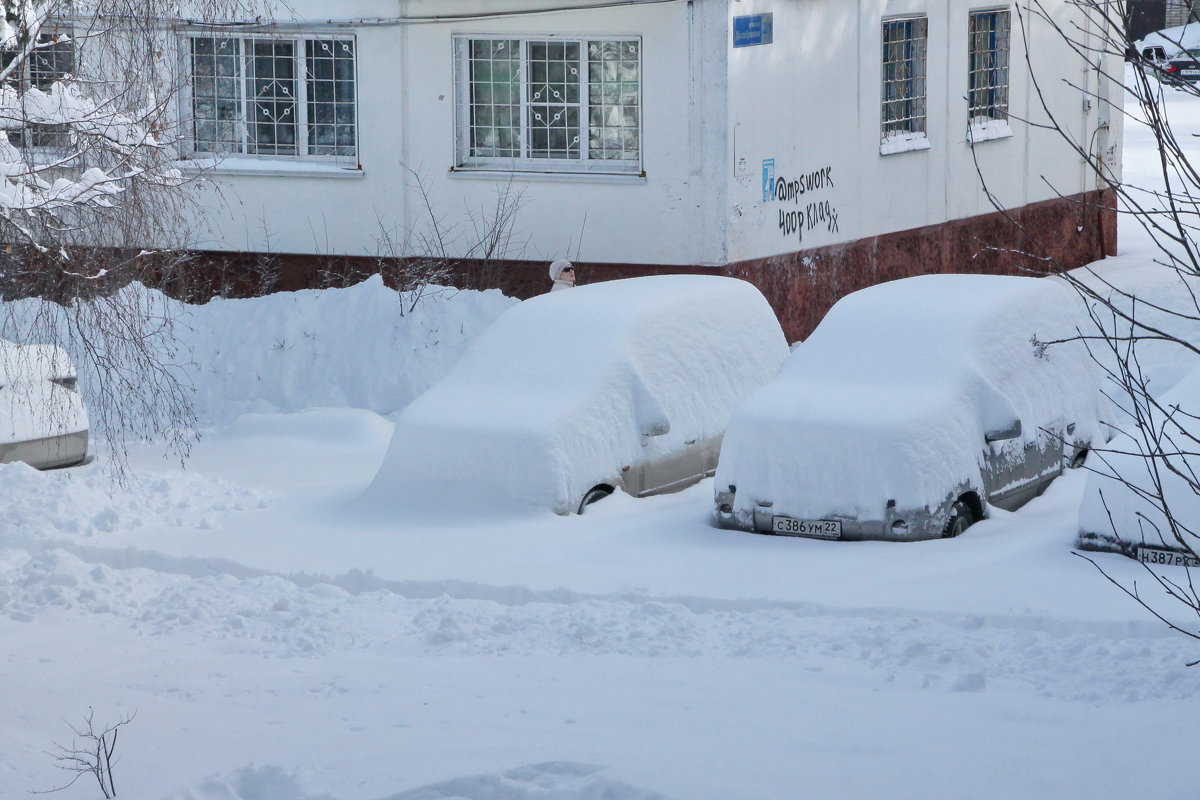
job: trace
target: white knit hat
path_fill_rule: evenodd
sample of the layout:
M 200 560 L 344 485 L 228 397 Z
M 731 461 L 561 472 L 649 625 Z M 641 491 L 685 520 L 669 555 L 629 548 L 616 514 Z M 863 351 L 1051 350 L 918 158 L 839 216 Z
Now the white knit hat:
M 549 276 L 554 281 L 559 280 L 563 271 L 569 268 L 573 268 L 573 263 L 564 258 L 560 258 L 551 263 L 549 267 Z

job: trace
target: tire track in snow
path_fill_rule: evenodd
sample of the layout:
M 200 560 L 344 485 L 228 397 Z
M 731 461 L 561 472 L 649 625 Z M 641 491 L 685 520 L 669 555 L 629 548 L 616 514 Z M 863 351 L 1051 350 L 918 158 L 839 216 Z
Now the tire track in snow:
M 1192 696 L 1197 691 L 1184 664 L 1193 654 L 1189 643 L 1151 622 L 1123 624 L 1029 617 L 934 613 L 900 609 L 848 609 L 793 602 L 657 596 L 636 592 L 590 595 L 563 588 L 543 592 L 522 586 L 501 587 L 458 581 L 394 581 L 355 571 L 338 576 L 276 574 L 217 559 L 177 558 L 149 551 L 92 547 L 40 540 L 18 542 L 12 535 L 0 537 L 0 597 L 0 615 L 22 622 L 35 619 L 50 610 L 118 616 L 140 634 L 193 638 L 268 657 L 314 657 L 350 649 L 397 657 L 437 655 L 529 655 L 779 659 L 786 669 L 838 672 L 853 669 L 884 683 L 940 690 L 980 691 L 999 685 L 1055 698 L 1098 702 Z

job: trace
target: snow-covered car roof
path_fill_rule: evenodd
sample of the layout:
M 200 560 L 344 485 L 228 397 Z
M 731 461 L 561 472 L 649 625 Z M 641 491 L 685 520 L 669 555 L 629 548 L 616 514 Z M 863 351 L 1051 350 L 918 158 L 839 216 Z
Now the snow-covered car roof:
M 837 302 L 807 341 L 796 349 L 773 381 L 754 394 L 733 416 L 723 445 L 716 486 L 732 485 L 770 498 L 803 497 L 849 515 L 878 515 L 881 494 L 905 507 L 935 506 L 968 476 L 979 476 L 985 431 L 1001 427 L 1015 418 L 1023 421 L 1023 441 L 1035 441 L 1039 427 L 1064 418 L 1084 424 L 1079 436 L 1101 435 L 1098 412 L 1103 402 L 1094 365 L 1079 341 L 1041 347 L 1034 343 L 1068 338 L 1089 321 L 1077 296 L 1058 281 L 1034 278 L 956 274 L 921 276 L 885 283 L 856 292 Z
M 534 297 L 506 311 L 484 332 L 446 377 L 402 412 L 390 448 L 372 491 L 393 492 L 423 476 L 456 485 L 471 493 L 490 490 L 524 503 L 566 511 L 591 487 L 618 477 L 614 471 L 637 460 L 641 449 L 640 430 L 668 423 L 662 444 L 721 434 L 736 403 L 773 376 L 789 352 L 777 319 L 760 292 L 748 282 L 719 276 L 669 275 L 610 281 Z
M 1167 28 L 1149 34 L 1141 40 L 1135 43 L 1135 47 L 1139 52 L 1147 47 L 1161 46 L 1169 57 L 1183 51 L 1200 48 L 1200 23 L 1192 23 L 1186 25 Z
M 64 349 L 56 345 L 46 344 L 30 344 L 22 345 L 0 338 L 0 385 L 19 380 L 37 380 L 74 377 L 76 373 L 73 363 Z

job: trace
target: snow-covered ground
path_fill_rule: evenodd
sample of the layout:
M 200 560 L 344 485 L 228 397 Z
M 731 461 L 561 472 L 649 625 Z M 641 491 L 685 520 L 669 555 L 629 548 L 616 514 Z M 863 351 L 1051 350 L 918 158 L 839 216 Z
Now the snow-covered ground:
M 461 506 L 402 507 L 359 499 L 387 452 L 396 411 L 448 370 L 463 348 L 512 301 L 493 293 L 442 294 L 402 317 L 396 296 L 371 281 L 354 289 L 215 303 L 192 310 L 188 325 L 204 436 L 184 470 L 150 446 L 133 450 L 131 485 L 114 490 L 100 460 L 83 468 L 42 474 L 18 464 L 0 467 L 5 512 L 0 522 L 0 800 L 58 787 L 69 779 L 48 754 L 93 707 L 97 724 L 137 715 L 121 734 L 115 776 L 119 797 L 153 800 L 609 800 L 770 798 L 1194 798 L 1200 775 L 1190 744 L 1200 703 L 1199 647 L 1150 618 L 1072 551 L 1085 474 L 1072 471 L 1018 513 L 997 512 L 959 539 L 909 544 L 837 543 L 747 535 L 711 527 L 712 481 L 667 497 L 606 499 L 583 517 Z M 1121 254 L 1100 267 L 1151 292 L 1160 284 L 1145 237 L 1125 225 Z M 1130 172 L 1151 169 L 1150 145 L 1130 129 L 1126 159 Z M 1116 579 L 1137 580 L 1140 566 L 1120 556 L 1097 557 Z M 1180 118 L 1200 132 L 1200 101 L 1172 94 Z M 95 798 L 100 791 L 85 778 L 56 797 Z

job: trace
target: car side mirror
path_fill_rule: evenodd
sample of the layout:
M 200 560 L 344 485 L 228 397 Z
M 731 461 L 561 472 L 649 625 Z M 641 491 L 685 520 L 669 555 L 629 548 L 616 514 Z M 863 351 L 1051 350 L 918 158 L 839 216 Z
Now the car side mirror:
M 670 425 L 668 420 L 664 418 L 655 420 L 642 425 L 640 432 L 643 436 L 650 437 L 655 437 L 665 435 L 670 432 Z
M 640 373 L 634 372 L 632 385 L 634 412 L 636 416 L 637 428 L 642 436 L 642 444 L 647 445 L 647 438 L 661 436 L 669 433 L 671 427 L 667 411 L 658 397 L 649 386 L 647 386 Z
M 985 442 L 990 443 L 1014 439 L 1022 436 L 1022 424 L 1020 419 L 1015 419 L 1003 427 L 991 430 L 985 433 Z

